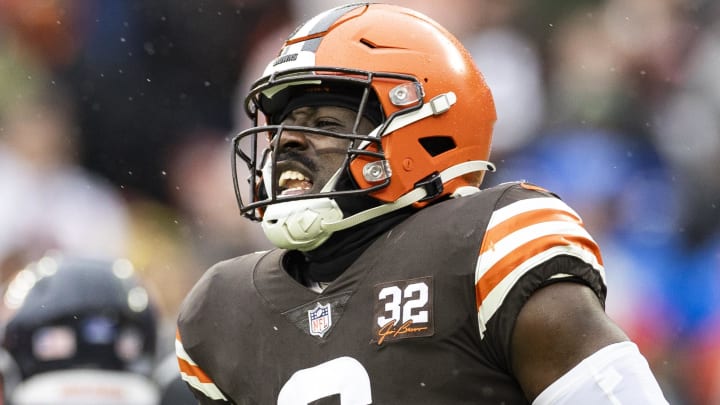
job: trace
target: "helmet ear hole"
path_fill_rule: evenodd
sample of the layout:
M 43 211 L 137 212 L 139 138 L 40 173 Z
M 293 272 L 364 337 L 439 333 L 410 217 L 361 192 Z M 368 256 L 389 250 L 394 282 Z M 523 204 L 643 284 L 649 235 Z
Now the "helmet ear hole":
M 421 145 L 431 157 L 434 157 L 451 150 L 456 148 L 456 144 L 453 138 L 449 136 L 432 136 L 430 137 L 419 138 L 419 142 Z

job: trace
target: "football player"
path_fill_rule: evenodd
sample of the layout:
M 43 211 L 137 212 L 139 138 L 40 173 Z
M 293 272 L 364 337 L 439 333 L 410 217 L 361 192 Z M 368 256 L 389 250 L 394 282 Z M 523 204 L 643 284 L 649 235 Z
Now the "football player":
M 158 389 L 149 376 L 154 360 L 156 344 L 156 312 L 147 292 L 134 273 L 132 264 L 127 259 L 109 260 L 50 254 L 17 273 L 5 292 L 3 299 L 3 315 L 8 317 L 4 329 L 2 348 L 10 354 L 20 374 L 21 382 L 12 384 L 6 394 L 11 404 L 18 405 L 46 404 L 63 405 L 95 404 L 100 405 L 156 405 L 159 400 Z
M 294 31 L 247 95 L 245 109 L 256 125 L 234 138 L 235 186 L 241 213 L 260 222 L 267 237 L 278 249 L 246 255 L 217 264 L 204 275 L 182 304 L 175 345 L 182 376 L 202 404 L 566 404 L 589 403 L 664 404 L 664 395 L 637 347 L 604 313 L 606 286 L 601 254 L 578 214 L 550 191 L 522 181 L 479 190 L 484 173 L 495 169 L 488 159 L 496 114 L 491 93 L 467 51 L 452 34 L 424 15 L 393 5 L 359 3 L 333 8 L 310 19 Z M 237 166 L 249 168 L 249 191 L 244 191 Z

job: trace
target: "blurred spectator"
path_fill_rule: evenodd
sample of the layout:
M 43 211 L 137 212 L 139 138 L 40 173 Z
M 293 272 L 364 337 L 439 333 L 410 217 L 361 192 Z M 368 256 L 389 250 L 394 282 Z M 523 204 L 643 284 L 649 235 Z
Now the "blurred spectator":
M 554 125 L 580 123 L 632 131 L 631 136 L 647 136 L 651 112 L 678 80 L 684 53 L 693 38 L 693 27 L 682 7 L 683 2 L 674 0 L 608 0 L 578 9 L 551 25 L 549 56 L 547 61 L 550 110 L 550 122 Z
M 13 357 L 21 372 L 22 382 L 9 394 L 13 405 L 48 404 L 128 405 L 157 404 L 158 396 L 155 386 L 149 378 L 155 358 L 156 340 L 156 315 L 152 299 L 135 274 L 133 266 L 128 260 L 87 259 L 79 257 L 52 254 L 32 263 L 14 277 L 3 297 L 3 347 Z
M 46 250 L 56 248 L 69 252 L 87 255 L 125 255 L 128 215 L 123 197 L 108 183 L 76 163 L 80 152 L 72 102 L 58 86 L 50 85 L 34 94 L 16 101 L 0 112 L 0 188 L 2 195 L 0 202 L 0 268 L 11 269 L 15 263 L 36 259 Z
M 284 1 L 190 0 L 131 0 L 127 1 L 102 0 L 94 2 L 92 22 L 86 31 L 87 46 L 82 49 L 74 65 L 63 72 L 63 77 L 71 83 L 77 92 L 86 153 L 83 164 L 132 191 L 144 194 L 165 203 L 170 203 L 164 172 L 168 171 L 170 148 L 179 140 L 178 135 L 200 128 L 215 128 L 218 132 L 230 129 L 232 125 L 230 105 L 236 81 L 245 64 L 246 51 L 256 38 L 256 31 L 268 30 L 283 15 Z
M 521 0 L 508 0 L 500 2 L 489 0 L 465 0 L 453 1 L 449 7 L 446 3 L 428 0 L 415 1 L 394 1 L 420 11 L 436 20 L 455 34 L 470 52 L 492 91 L 497 111 L 497 120 L 495 126 L 493 140 L 493 153 L 496 158 L 522 146 L 535 136 L 544 119 L 545 93 L 540 56 L 534 43 L 516 25 L 521 5 Z
M 549 126 L 559 126 L 577 123 L 592 125 L 608 125 L 617 127 L 617 121 L 624 118 L 623 113 L 628 112 L 630 104 L 630 95 L 626 94 L 630 89 L 628 77 L 623 74 L 622 56 L 610 41 L 599 17 L 602 12 L 600 6 L 579 10 L 571 14 L 565 19 L 553 24 L 551 37 L 552 45 L 548 51 L 547 69 L 549 111 L 548 122 Z
M 171 198 L 185 220 L 181 231 L 189 241 L 201 269 L 206 269 L 217 261 L 234 257 L 238 254 L 269 249 L 270 247 L 260 228 L 259 224 L 244 220 L 239 214 L 228 163 L 230 159 L 229 142 L 220 135 L 206 129 L 202 131 L 198 130 L 174 147 L 168 171 L 168 182 Z
M 161 329 L 168 337 L 161 341 L 160 352 L 172 349 L 173 339 L 175 331 L 175 319 L 178 306 L 192 285 L 203 271 L 195 257 L 193 250 L 182 229 L 186 226 L 179 212 L 171 206 L 143 196 L 133 196 L 129 202 L 130 218 L 128 245 L 128 255 L 155 296 L 160 317 Z
M 720 75 L 720 22 L 716 22 L 703 31 L 688 57 L 683 74 L 683 80 L 657 112 L 653 124 L 655 139 L 664 156 L 676 171 L 679 182 L 682 186 L 682 195 L 684 206 L 683 224 L 690 245 L 700 245 L 720 226 L 720 182 L 717 177 L 720 172 Z
M 84 40 L 86 36 L 85 30 L 92 8 L 92 2 L 87 0 L 0 0 L 0 24 L 10 28 L 16 40 L 22 43 L 21 49 L 26 52 L 28 57 L 42 65 L 51 69 L 60 69 L 74 62 L 79 52 L 85 44 Z

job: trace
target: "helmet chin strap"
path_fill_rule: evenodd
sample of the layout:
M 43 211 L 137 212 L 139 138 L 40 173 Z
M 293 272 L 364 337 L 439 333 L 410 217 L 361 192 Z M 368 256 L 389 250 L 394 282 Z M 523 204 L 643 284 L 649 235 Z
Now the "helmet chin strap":
M 334 232 L 345 229 L 408 206 L 423 199 L 427 196 L 427 189 L 420 187 L 412 190 L 391 203 L 383 204 L 344 218 L 342 211 L 334 199 L 326 198 L 317 198 L 276 203 L 267 207 L 262 220 L 262 228 L 269 240 L 276 246 L 281 248 L 304 251 L 314 250 L 327 240 Z M 469 173 L 486 170 L 494 171 L 494 165 L 488 161 L 477 160 L 460 163 L 449 168 L 440 173 L 442 184 Z M 336 173 L 323 188 L 323 192 L 332 189 L 340 173 Z

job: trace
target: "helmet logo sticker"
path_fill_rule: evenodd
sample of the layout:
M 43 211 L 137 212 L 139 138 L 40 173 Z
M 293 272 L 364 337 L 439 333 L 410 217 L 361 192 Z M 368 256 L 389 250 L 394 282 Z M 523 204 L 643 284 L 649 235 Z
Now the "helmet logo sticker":
M 297 53 L 292 53 L 294 54 L 283 55 L 279 57 L 274 61 L 272 63 L 273 66 L 287 62 L 297 60 L 299 54 Z

